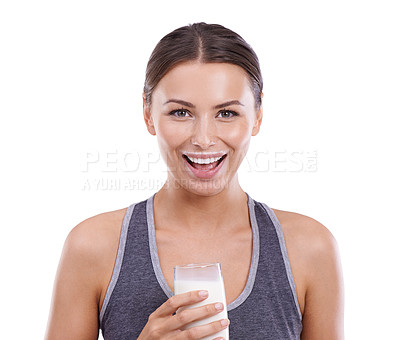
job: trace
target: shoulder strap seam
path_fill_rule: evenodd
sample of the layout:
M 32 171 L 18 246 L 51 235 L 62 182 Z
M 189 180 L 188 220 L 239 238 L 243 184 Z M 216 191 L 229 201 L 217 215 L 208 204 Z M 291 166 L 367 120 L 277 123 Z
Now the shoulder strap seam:
M 172 297 L 174 294 L 168 285 L 163 275 L 158 255 L 157 245 L 156 241 L 155 228 L 153 205 L 154 195 L 147 200 L 146 205 L 146 219 L 148 231 L 148 238 L 152 268 L 159 284 L 162 289 L 167 297 L 168 298 Z
M 119 243 L 117 255 L 115 262 L 112 276 L 109 284 L 107 290 L 106 294 L 99 316 L 99 321 L 101 326 L 102 326 L 104 315 L 113 292 L 119 277 L 120 272 L 124 255 L 127 236 L 129 226 L 130 222 L 136 202 L 135 204 L 130 205 L 127 210 L 125 214 L 121 230 Z
M 260 240 L 258 223 L 257 218 L 255 212 L 255 203 L 253 199 L 248 195 L 248 208 L 250 217 L 250 221 L 252 230 L 252 253 L 250 269 L 245 287 L 241 294 L 232 302 L 227 306 L 228 313 L 238 307 L 245 302 L 252 292 L 255 282 L 257 272 L 258 268 L 260 249 Z
M 300 320 L 302 320 L 302 316 L 299 304 L 298 302 L 296 289 L 292 271 L 288 255 L 284 237 L 281 225 L 274 212 L 264 202 L 260 204 L 267 213 L 271 220 L 275 228 L 276 233 L 278 238 L 285 267 L 287 276 L 294 300 L 298 314 Z

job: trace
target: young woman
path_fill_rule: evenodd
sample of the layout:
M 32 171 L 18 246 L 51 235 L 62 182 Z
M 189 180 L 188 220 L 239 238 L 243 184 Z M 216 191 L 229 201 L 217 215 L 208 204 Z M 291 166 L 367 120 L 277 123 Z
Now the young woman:
M 168 167 L 168 177 L 164 186 L 152 197 L 123 209 L 105 213 L 87 219 L 74 228 L 67 238 L 56 278 L 46 339 L 97 339 L 100 327 L 105 339 L 198 339 L 215 334 L 229 325 L 230 339 L 305 339 L 310 340 L 343 339 L 343 286 L 338 248 L 332 234 L 317 221 L 301 214 L 273 209 L 252 199 L 239 185 L 237 171 L 248 149 L 251 137 L 259 132 L 262 119 L 262 78 L 257 57 L 249 45 L 237 34 L 222 26 L 199 23 L 179 28 L 165 36 L 155 48 L 148 63 L 143 97 L 144 118 L 148 131 L 157 138 L 161 154 Z M 187 330 L 181 330 L 187 323 L 221 313 L 219 306 L 211 304 L 175 314 L 178 308 L 204 300 L 207 296 L 198 291 L 173 296 L 173 266 L 182 264 L 220 261 L 225 284 L 229 320 L 221 320 Z

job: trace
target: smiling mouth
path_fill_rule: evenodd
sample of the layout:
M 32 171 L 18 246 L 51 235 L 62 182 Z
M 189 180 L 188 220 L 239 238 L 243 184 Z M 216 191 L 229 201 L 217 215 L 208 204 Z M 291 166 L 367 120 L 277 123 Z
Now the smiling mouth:
M 222 155 L 217 157 L 199 158 L 183 154 L 183 158 L 189 163 L 189 165 L 198 170 L 205 171 L 209 171 L 216 168 L 222 161 L 226 158 L 227 154 Z

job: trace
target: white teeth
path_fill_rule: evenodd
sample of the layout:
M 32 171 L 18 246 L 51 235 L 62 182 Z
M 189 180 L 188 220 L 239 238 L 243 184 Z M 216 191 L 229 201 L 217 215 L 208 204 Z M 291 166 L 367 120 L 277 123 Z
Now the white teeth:
M 195 158 L 187 156 L 190 161 L 194 163 L 201 164 L 209 164 L 217 161 L 221 159 L 224 156 L 219 157 L 209 158 Z

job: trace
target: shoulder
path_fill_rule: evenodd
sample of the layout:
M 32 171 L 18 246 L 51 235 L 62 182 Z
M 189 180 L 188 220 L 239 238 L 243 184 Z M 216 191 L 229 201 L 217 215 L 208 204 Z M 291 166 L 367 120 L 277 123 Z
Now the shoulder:
M 127 208 L 117 210 L 103 213 L 88 218 L 81 222 L 72 229 L 66 238 L 60 263 L 60 267 L 74 279 L 77 285 L 81 286 L 83 284 L 94 293 L 99 301 L 104 296 L 105 290 L 111 277 L 118 249 L 120 233 L 122 226 L 124 216 Z
M 117 226 L 121 228 L 120 221 L 122 224 L 127 208 L 122 208 L 122 209 L 111 211 L 101 213 L 90 217 L 84 220 L 75 226 L 70 232 L 67 239 L 81 245 L 88 246 L 88 244 L 84 241 L 87 241 L 96 239 L 100 241 L 107 235 L 112 234 L 116 232 Z M 94 244 L 91 241 L 90 244 Z
M 81 251 L 89 253 L 94 253 L 102 248 L 106 247 L 115 236 L 119 236 L 119 234 L 127 207 L 122 209 L 106 212 L 87 218 L 74 227 L 69 233 L 66 240 L 66 245 L 73 248 L 77 251 Z
M 308 216 L 293 212 L 285 211 L 276 209 L 272 209 L 280 223 L 285 238 L 285 242 L 290 244 L 289 246 L 298 250 L 302 250 L 305 254 L 313 258 L 322 255 L 332 255 L 337 252 L 337 242 L 335 238 L 328 228 L 318 221 Z
M 123 218 L 125 214 L 126 208 L 97 215 L 84 220 L 72 229 L 66 239 L 58 268 L 54 285 L 52 302 L 46 339 L 54 338 L 62 333 L 65 338 L 83 339 L 97 338 L 98 328 L 98 314 L 100 303 L 104 298 L 105 290 L 111 277 L 119 242 L 119 236 Z
M 339 251 L 337 242 L 335 238 L 328 228 L 318 221 L 308 216 L 293 212 L 274 209 L 273 210 L 281 225 L 289 255 L 292 253 L 292 258 L 296 258 L 302 261 L 302 265 L 307 267 L 307 272 L 318 270 L 328 261 L 339 261 Z
M 305 311 L 306 301 L 309 301 L 310 297 L 319 295 L 321 299 L 328 299 L 324 294 L 332 294 L 328 291 L 336 291 L 336 298 L 341 299 L 340 294 L 342 294 L 343 288 L 339 248 L 335 238 L 328 228 L 318 221 L 308 216 L 293 212 L 285 211 L 276 209 L 272 209 L 281 225 L 296 287 L 300 307 L 303 315 Z
M 117 254 L 121 230 L 127 208 L 123 208 L 117 210 L 101 213 L 90 217 L 82 221 L 72 229 L 66 239 L 63 252 L 80 272 L 83 273 L 86 282 L 92 282 L 94 291 L 96 290 L 99 301 L 103 301 L 109 281 L 111 277 Z
M 106 212 L 87 218 L 74 227 L 69 233 L 65 241 L 63 253 L 67 253 L 69 257 L 79 259 L 79 265 L 85 267 L 94 265 L 98 267 L 102 265 L 107 256 L 116 252 L 118 245 L 122 224 L 127 208 Z

